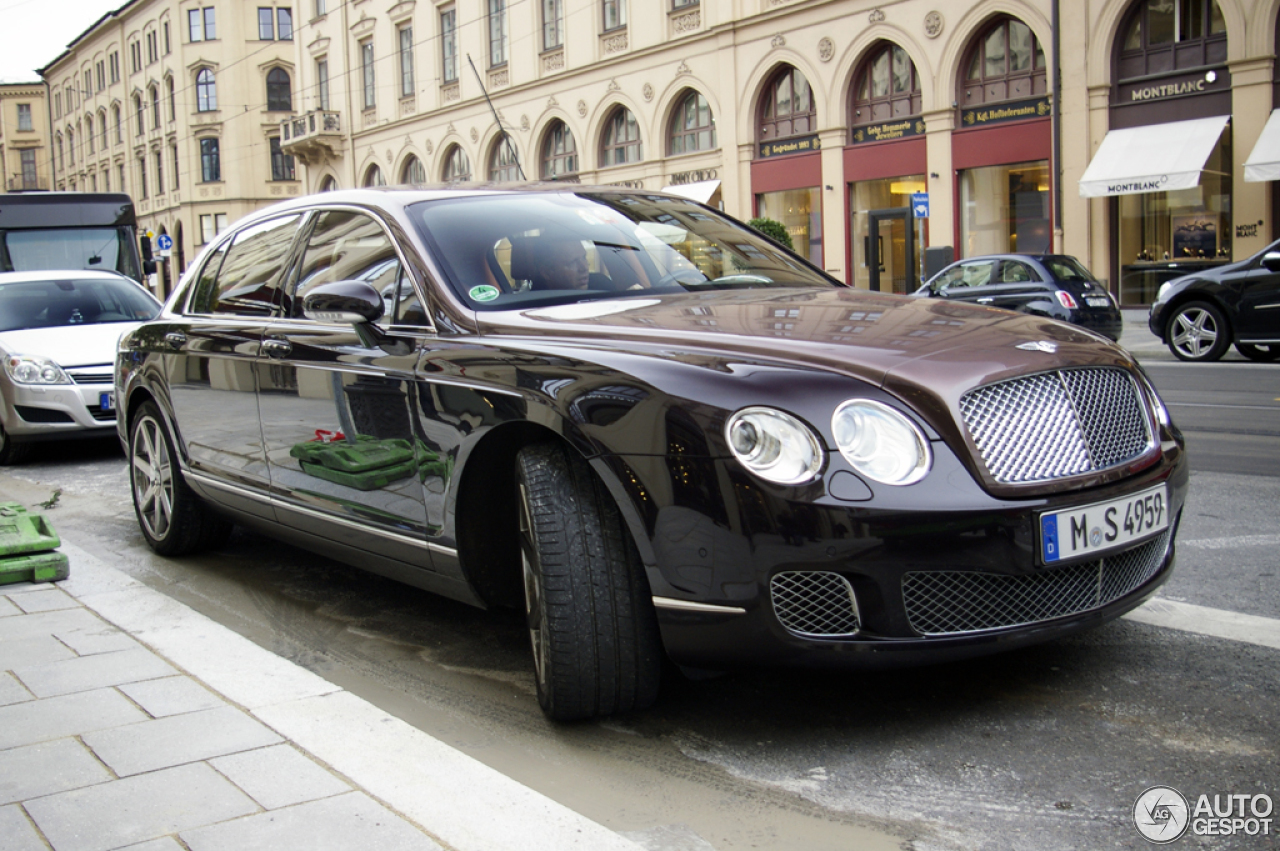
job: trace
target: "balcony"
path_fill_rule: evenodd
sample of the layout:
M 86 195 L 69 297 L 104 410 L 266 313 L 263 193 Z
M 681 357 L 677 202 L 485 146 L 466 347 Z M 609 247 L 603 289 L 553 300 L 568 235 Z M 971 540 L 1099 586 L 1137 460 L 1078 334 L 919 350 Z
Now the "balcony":
M 45 177 L 33 177 L 20 175 L 12 175 L 7 182 L 8 191 L 13 192 L 39 190 L 47 191 L 49 188 L 49 180 Z
M 341 129 L 340 112 L 326 110 L 313 110 L 302 115 L 284 120 L 280 123 L 282 152 L 293 156 L 305 165 L 313 165 L 325 158 L 342 156 L 343 150 L 343 137 Z

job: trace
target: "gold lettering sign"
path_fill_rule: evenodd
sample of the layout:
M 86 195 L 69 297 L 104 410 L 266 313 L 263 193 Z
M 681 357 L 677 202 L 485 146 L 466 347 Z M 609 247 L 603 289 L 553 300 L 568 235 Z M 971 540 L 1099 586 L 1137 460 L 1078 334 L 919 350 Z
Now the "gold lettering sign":
M 901 121 L 854 127 L 850 135 L 850 144 L 856 144 L 891 141 L 920 135 L 925 132 L 925 125 L 923 119 L 914 118 Z
M 1047 117 L 1051 112 L 1051 100 L 1047 97 L 1037 99 L 963 110 L 961 116 L 962 124 L 967 127 L 982 126 L 1009 121 L 1023 120 Z
M 760 143 L 759 152 L 761 158 L 800 153 L 805 153 L 820 150 L 820 141 L 817 134 L 805 137 L 801 137 Z

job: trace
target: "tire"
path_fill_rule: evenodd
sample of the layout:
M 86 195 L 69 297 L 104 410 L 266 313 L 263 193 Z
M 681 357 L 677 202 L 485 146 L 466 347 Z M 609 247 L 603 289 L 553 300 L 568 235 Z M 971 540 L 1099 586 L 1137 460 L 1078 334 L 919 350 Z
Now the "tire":
M 1261 345 L 1242 343 L 1236 343 L 1235 347 L 1240 354 L 1251 360 L 1259 362 L 1271 362 L 1280 359 L 1280 345 L 1273 344 Z
M 173 443 L 160 411 L 154 402 L 147 401 L 140 406 L 130 427 L 128 456 L 132 499 L 140 529 L 149 546 L 160 555 L 177 556 L 213 547 L 225 542 L 233 524 L 212 511 L 187 485 L 176 462 Z
M 15 466 L 23 463 L 29 458 L 32 448 L 31 444 L 21 443 L 15 443 L 7 433 L 1 424 L 0 427 L 0 466 Z
M 1221 310 L 1209 302 L 1197 301 L 1181 305 L 1170 317 L 1166 327 L 1167 346 L 1178 360 L 1197 362 L 1216 361 L 1222 357 L 1231 343 L 1230 329 Z
M 647 708 L 657 699 L 662 656 L 655 613 L 642 564 L 614 501 L 586 462 L 566 447 L 553 443 L 532 445 L 521 450 L 516 458 L 520 545 L 528 627 L 534 659 L 539 703 L 547 717 L 557 721 L 576 720 Z

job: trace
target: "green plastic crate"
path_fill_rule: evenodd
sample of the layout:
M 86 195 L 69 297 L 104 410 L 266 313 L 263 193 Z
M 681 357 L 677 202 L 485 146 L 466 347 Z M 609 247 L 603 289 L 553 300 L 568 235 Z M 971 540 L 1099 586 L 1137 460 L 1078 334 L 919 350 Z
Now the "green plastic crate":
M 19 555 L 0 559 L 0 586 L 21 582 L 51 582 L 66 579 L 69 575 L 69 563 L 66 555 L 56 552 L 45 552 L 26 555 Z
M 60 539 L 44 516 L 38 513 L 28 513 L 26 508 L 18 502 L 0 503 L 0 558 L 17 555 L 54 550 L 61 544 Z

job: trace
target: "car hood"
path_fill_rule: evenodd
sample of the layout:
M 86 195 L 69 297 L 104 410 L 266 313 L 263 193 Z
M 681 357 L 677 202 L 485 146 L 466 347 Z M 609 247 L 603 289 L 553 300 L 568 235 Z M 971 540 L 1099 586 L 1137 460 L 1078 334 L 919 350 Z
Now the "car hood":
M 114 363 L 117 342 L 122 334 L 137 327 L 141 323 L 131 322 L 88 324 L 9 331 L 0 333 L 0 348 L 7 354 L 41 355 L 52 359 L 63 368 Z
M 715 292 L 591 301 L 519 311 L 478 313 L 481 334 L 520 337 L 536 348 L 572 346 L 622 348 L 637 356 L 758 363 L 824 370 L 857 378 L 895 394 L 939 426 L 955 422 L 960 397 L 971 388 L 1015 376 L 1070 366 L 1134 365 L 1128 353 L 1108 340 L 1077 326 L 1039 317 L 963 303 L 833 288 L 829 290 L 798 289 Z

